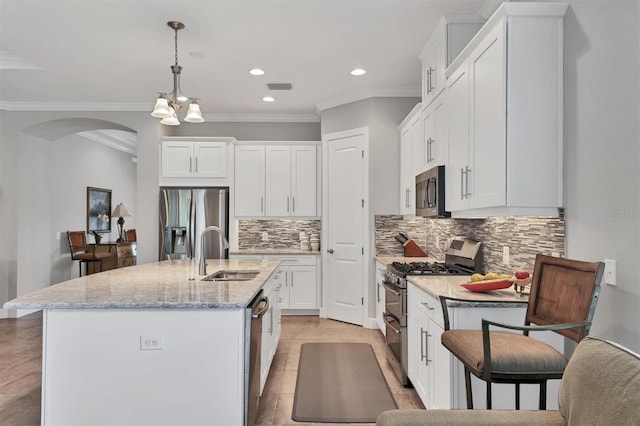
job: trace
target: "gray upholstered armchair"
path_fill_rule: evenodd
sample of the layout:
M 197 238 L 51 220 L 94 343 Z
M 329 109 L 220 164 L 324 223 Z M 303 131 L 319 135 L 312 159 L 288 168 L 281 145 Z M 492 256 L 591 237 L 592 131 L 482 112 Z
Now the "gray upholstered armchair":
M 563 425 L 640 425 L 640 355 L 609 341 L 593 337 L 587 337 L 581 341 L 566 368 L 560 386 L 558 411 L 456 410 L 395 410 L 383 412 L 377 419 L 377 426 L 460 425 L 510 425 L 519 424 L 536 425 L 540 424 Z

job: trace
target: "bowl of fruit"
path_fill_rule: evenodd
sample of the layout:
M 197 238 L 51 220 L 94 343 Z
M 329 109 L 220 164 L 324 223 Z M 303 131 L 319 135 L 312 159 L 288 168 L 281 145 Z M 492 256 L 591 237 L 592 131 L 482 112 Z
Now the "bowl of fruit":
M 467 283 L 461 284 L 461 286 L 470 291 L 475 292 L 484 292 L 503 289 L 510 287 L 514 283 L 514 278 L 507 274 L 499 274 L 492 272 L 490 272 L 484 275 L 476 273 L 471 276 L 471 281 Z

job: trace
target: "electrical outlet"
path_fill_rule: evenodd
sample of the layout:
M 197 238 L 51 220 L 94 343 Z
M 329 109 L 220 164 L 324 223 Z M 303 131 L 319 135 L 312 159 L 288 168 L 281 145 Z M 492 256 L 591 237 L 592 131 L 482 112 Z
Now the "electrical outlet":
M 269 236 L 267 231 L 263 231 L 261 234 L 261 237 L 262 241 L 269 241 Z
M 140 335 L 140 350 L 164 350 L 164 337 L 161 335 Z
M 502 263 L 505 265 L 509 265 L 510 263 L 510 250 L 508 246 L 503 246 L 503 259 Z
M 604 280 L 607 285 L 617 286 L 617 269 L 616 260 L 606 259 L 604 261 L 605 265 L 604 276 Z

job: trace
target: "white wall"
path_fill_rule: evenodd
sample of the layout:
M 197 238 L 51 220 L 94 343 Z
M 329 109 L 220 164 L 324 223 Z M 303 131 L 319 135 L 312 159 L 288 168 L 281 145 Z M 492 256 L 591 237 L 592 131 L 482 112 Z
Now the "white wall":
M 617 259 L 618 287 L 603 284 L 591 334 L 612 339 L 640 352 L 640 134 L 638 124 L 640 120 L 640 24 L 639 15 L 640 1 L 571 1 L 565 20 L 564 105 L 565 158 L 566 253 L 569 258 L 589 260 Z

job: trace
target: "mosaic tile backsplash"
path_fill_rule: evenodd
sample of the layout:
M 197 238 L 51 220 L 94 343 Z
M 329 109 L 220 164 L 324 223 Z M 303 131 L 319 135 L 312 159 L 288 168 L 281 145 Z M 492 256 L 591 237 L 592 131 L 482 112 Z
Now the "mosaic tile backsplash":
M 281 220 L 239 220 L 238 230 L 239 234 L 239 249 L 264 248 L 300 248 L 299 240 L 300 232 L 304 231 L 307 235 L 314 234 L 321 234 L 321 220 L 294 220 L 285 219 Z M 263 241 L 262 236 L 263 231 L 268 233 L 268 241 Z
M 557 254 L 564 257 L 565 249 L 565 226 L 563 217 L 495 217 L 484 219 L 429 219 L 421 218 L 404 220 L 400 215 L 376 216 L 376 254 L 388 256 L 403 256 L 403 246 L 392 237 L 399 232 L 405 232 L 430 256 L 443 261 L 447 239 L 451 236 L 463 236 L 482 242 L 482 246 L 485 272 L 512 273 L 517 269 L 532 270 L 536 254 L 541 253 L 550 255 Z M 503 246 L 508 246 L 510 253 L 510 265 L 502 265 Z

